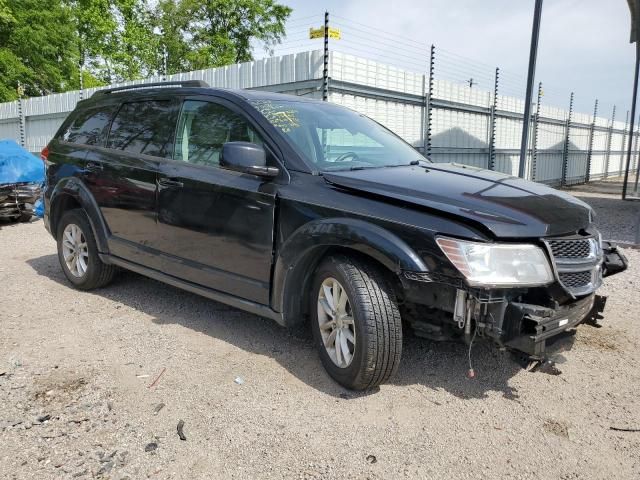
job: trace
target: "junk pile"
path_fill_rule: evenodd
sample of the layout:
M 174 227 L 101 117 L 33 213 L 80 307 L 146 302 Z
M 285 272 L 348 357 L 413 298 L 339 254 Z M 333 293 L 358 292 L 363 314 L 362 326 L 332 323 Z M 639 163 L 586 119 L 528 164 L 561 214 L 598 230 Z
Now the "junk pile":
M 34 206 L 39 199 L 43 182 L 45 178 L 45 167 L 43 161 L 27 151 L 12 140 L 0 140 L 0 219 L 18 220 L 24 222 L 29 221 L 35 213 Z

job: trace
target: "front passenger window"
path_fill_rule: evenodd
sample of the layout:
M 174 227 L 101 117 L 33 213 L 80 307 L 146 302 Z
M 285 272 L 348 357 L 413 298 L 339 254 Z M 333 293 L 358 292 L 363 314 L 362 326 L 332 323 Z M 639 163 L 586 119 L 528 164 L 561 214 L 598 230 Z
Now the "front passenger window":
M 240 115 L 221 105 L 209 102 L 188 100 L 184 102 L 178 123 L 176 137 L 174 159 L 191 163 L 210 166 L 219 166 L 222 144 L 233 141 L 245 141 L 262 145 L 262 141 L 259 136 L 246 120 Z

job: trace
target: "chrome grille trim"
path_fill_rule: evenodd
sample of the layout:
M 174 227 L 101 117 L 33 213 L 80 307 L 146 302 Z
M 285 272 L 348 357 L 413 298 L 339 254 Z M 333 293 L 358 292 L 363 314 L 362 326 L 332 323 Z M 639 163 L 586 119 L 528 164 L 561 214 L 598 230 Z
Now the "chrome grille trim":
M 555 274 L 558 281 L 568 293 L 575 297 L 593 293 L 602 283 L 601 263 L 603 259 L 601 241 L 598 235 L 589 237 L 571 237 L 543 239 L 551 258 Z
M 561 240 L 549 240 L 548 243 L 555 258 L 587 258 L 591 253 L 591 239 L 580 239 L 576 240 L 571 240 L 567 241 Z

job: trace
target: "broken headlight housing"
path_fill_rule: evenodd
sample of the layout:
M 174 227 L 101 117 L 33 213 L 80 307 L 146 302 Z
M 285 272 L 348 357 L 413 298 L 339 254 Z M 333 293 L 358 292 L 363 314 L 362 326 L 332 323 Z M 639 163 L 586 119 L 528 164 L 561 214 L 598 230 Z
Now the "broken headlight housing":
M 447 257 L 472 286 L 493 286 L 500 287 L 523 286 L 536 286 L 545 285 L 553 282 L 554 276 L 549 262 L 543 250 L 532 244 L 500 244 L 465 241 L 451 238 L 439 237 L 437 243 Z

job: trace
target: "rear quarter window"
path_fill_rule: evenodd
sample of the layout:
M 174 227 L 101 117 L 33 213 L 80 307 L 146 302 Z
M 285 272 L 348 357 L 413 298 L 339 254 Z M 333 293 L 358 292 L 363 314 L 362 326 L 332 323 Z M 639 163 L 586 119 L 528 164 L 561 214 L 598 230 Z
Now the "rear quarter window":
M 107 130 L 112 117 L 116 109 L 115 105 L 104 106 L 91 108 L 81 111 L 62 133 L 61 140 L 72 143 L 80 144 L 101 146 L 105 144 Z
M 174 107 L 170 101 L 159 100 L 141 101 L 122 104 L 112 123 L 106 147 L 134 154 L 142 154 L 165 158 L 171 158 L 173 154 L 174 135 L 176 119 Z

